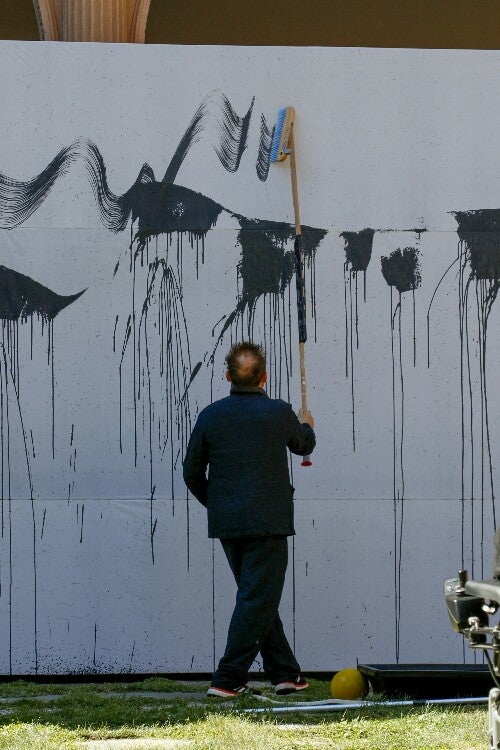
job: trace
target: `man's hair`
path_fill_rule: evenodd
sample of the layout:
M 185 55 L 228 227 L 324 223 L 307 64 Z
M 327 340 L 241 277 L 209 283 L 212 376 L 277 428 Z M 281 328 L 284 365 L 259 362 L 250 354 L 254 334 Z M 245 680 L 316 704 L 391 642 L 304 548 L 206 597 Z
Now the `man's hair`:
M 260 383 L 266 371 L 266 361 L 263 349 L 260 345 L 250 342 L 244 341 L 232 345 L 226 357 L 226 363 L 228 372 L 232 383 L 238 386 L 258 386 Z

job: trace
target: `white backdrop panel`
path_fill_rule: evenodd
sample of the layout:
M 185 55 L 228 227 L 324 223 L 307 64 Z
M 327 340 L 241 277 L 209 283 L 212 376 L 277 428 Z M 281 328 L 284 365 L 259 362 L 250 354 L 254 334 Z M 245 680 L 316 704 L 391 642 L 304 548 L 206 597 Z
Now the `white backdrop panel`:
M 250 335 L 264 344 L 268 358 L 270 395 L 299 403 L 290 165 L 269 165 L 264 122 L 270 131 L 281 106 L 295 105 L 301 213 L 305 229 L 308 329 L 307 356 L 310 406 L 315 416 L 318 442 L 310 472 L 291 459 L 296 498 L 297 538 L 290 545 L 291 563 L 282 605 L 283 618 L 304 669 L 335 669 L 359 662 L 461 661 L 462 642 L 450 631 L 442 598 L 442 580 L 464 564 L 475 576 L 490 575 L 500 437 L 500 392 L 493 386 L 500 364 L 498 291 L 500 274 L 499 52 L 465 51 L 145 46 L 1 42 L 0 179 L 0 460 L 1 471 L 0 672 L 15 673 L 210 671 L 221 654 L 235 589 L 219 546 L 206 539 L 205 511 L 185 492 L 181 461 L 195 416 L 209 401 L 227 394 L 223 358 L 231 341 Z M 223 139 L 224 125 L 233 133 L 233 151 Z

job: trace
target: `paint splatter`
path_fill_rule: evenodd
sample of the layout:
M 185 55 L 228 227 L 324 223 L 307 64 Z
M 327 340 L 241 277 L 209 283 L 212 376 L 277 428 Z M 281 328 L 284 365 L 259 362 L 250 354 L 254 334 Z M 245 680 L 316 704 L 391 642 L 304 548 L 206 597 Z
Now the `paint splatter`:
M 266 181 L 268 176 L 270 165 L 271 153 L 275 130 L 275 125 L 270 129 L 268 126 L 264 115 L 262 113 L 261 118 L 260 137 L 256 169 L 258 177 L 262 182 Z
M 394 524 L 394 577 L 395 599 L 395 640 L 396 661 L 399 663 L 400 639 L 402 550 L 403 546 L 405 485 L 404 445 L 405 431 L 405 402 L 403 353 L 402 340 L 402 320 L 403 294 L 412 291 L 413 331 L 413 366 L 416 364 L 415 313 L 415 290 L 421 285 L 421 278 L 419 262 L 419 251 L 411 246 L 403 249 L 398 248 L 387 257 L 381 257 L 381 267 L 383 276 L 390 288 L 390 321 L 392 372 L 392 421 L 393 443 L 393 502 Z M 394 289 L 398 294 L 397 302 L 394 307 Z M 396 356 L 400 367 L 396 367 Z
M 19 397 L 19 391 L 12 365 L 12 358 L 7 348 L 5 333 L 5 324 L 2 324 L 2 341 L 0 341 L 0 445 L 2 538 L 6 530 L 4 520 L 5 503 L 7 503 L 7 515 L 8 521 L 7 528 L 9 551 L 9 561 L 8 565 L 9 577 L 9 622 L 8 626 L 9 634 L 9 673 L 12 674 L 13 613 L 12 590 L 13 535 L 12 516 L 12 475 L 11 458 L 12 446 L 16 420 L 23 442 L 26 474 L 29 488 L 29 497 L 31 505 L 32 523 L 33 574 L 34 596 L 33 606 L 34 618 L 34 653 L 35 657 L 34 670 L 38 673 L 38 620 L 37 613 L 38 609 L 37 588 L 37 535 L 32 474 L 26 427 Z M 17 476 L 23 470 L 17 465 L 15 469 Z
M 124 451 L 123 424 L 123 399 L 122 370 L 126 356 L 133 369 L 133 424 L 134 461 L 137 466 L 139 451 L 139 440 L 145 438 L 149 472 L 151 519 L 150 529 L 152 559 L 154 563 L 154 539 L 157 523 L 153 510 L 157 482 L 165 483 L 165 477 L 155 477 L 155 471 L 160 471 L 164 457 L 168 457 L 170 490 L 173 514 L 175 491 L 174 482 L 176 466 L 179 454 L 183 455 L 191 432 L 191 414 L 188 393 L 189 387 L 200 368 L 200 362 L 192 369 L 187 326 L 183 307 L 179 268 L 175 269 L 169 257 L 170 245 L 168 241 L 164 258 L 156 254 L 147 267 L 145 291 L 138 291 L 138 274 L 141 267 L 139 255 L 134 254 L 131 308 L 124 332 L 119 369 L 120 395 L 120 451 Z
M 490 498 L 493 527 L 496 528 L 495 492 L 493 479 L 492 451 L 488 402 L 487 339 L 489 317 L 498 294 L 500 283 L 500 209 L 482 209 L 468 211 L 452 212 L 458 224 L 457 232 L 459 239 L 457 256 L 444 272 L 434 290 L 427 312 L 427 364 L 431 366 L 430 316 L 432 306 L 440 287 L 454 266 L 458 263 L 458 295 L 460 350 L 461 467 L 462 551 L 462 568 L 465 564 L 467 542 L 465 537 L 466 513 L 470 514 L 470 531 L 468 568 L 474 576 L 476 554 L 476 540 L 475 499 L 479 499 L 480 577 L 484 577 L 485 502 Z M 487 544 L 490 536 L 489 527 L 486 531 Z M 479 383 L 479 399 L 477 398 L 476 383 Z
M 396 288 L 400 294 L 416 289 L 421 284 L 421 279 L 419 267 L 418 252 L 415 248 L 407 247 L 402 250 L 398 248 L 388 257 L 382 257 L 381 262 L 383 275 L 388 285 Z
M 79 298 L 85 290 L 71 296 L 61 296 L 24 275 L 0 265 L 0 320 L 20 320 L 24 323 L 29 316 L 36 315 L 45 321 L 53 320 L 60 311 Z
M 493 305 L 497 299 L 500 283 L 500 209 L 483 209 L 453 213 L 458 224 L 459 300 L 461 375 L 461 417 L 462 429 L 461 484 L 462 514 L 464 519 L 466 495 L 470 495 L 471 534 L 470 541 L 471 559 L 471 575 L 474 575 L 475 544 L 474 501 L 479 489 L 480 505 L 480 549 L 481 577 L 484 577 L 484 529 L 485 504 L 489 495 L 493 525 L 496 530 L 495 495 L 488 400 L 488 369 L 487 364 L 488 344 L 488 324 Z M 476 337 L 478 342 L 478 375 L 474 374 L 472 358 L 473 342 Z M 473 391 L 473 383 L 476 379 L 479 383 L 479 405 Z M 470 485 L 466 493 L 466 463 L 469 471 Z M 479 411 L 479 429 L 473 425 Z M 462 557 L 465 557 L 465 538 L 462 542 Z M 475 294 L 470 295 L 470 288 L 474 282 Z M 471 307 L 475 309 L 471 320 L 469 316 Z
M 200 105 L 188 126 L 170 163 L 163 180 L 164 183 L 173 183 L 182 164 L 189 150 L 199 139 L 203 131 L 209 126 L 215 131 L 216 140 L 214 147 L 220 162 L 227 171 L 234 172 L 238 170 L 243 153 L 246 148 L 249 128 L 255 97 L 253 97 L 249 108 L 243 117 L 239 116 L 233 108 L 227 97 L 221 92 L 217 90 L 208 94 Z
M 46 327 L 48 334 L 47 356 L 51 375 L 52 419 L 52 456 L 55 452 L 54 425 L 55 398 L 54 389 L 54 319 L 60 312 L 79 298 L 83 292 L 67 296 L 61 296 L 30 278 L 4 266 L 0 266 L 0 305 L 1 337 L 0 346 L 2 362 L 0 366 L 0 426 L 2 537 L 4 533 L 4 505 L 7 500 L 9 547 L 9 575 L 12 582 L 12 523 L 11 458 L 12 422 L 13 414 L 17 414 L 20 430 L 23 440 L 32 516 L 33 534 L 34 628 L 35 673 L 38 669 L 37 574 L 37 535 L 30 453 L 35 453 L 32 429 L 29 442 L 20 399 L 21 383 L 21 370 L 19 360 L 19 328 L 30 319 L 31 355 L 33 359 L 33 339 L 34 333 L 33 318 L 37 317 L 41 322 L 42 336 Z M 12 654 L 12 603 L 10 598 L 9 609 L 9 654 Z M 45 516 L 44 512 L 41 535 L 43 535 Z M 9 597 L 11 597 L 11 588 L 9 584 Z
M 34 333 L 33 320 L 34 315 L 41 321 L 41 331 L 43 336 L 45 326 L 48 331 L 47 356 L 51 371 L 52 419 L 52 452 L 53 458 L 55 453 L 55 404 L 54 381 L 54 319 L 61 311 L 74 302 L 83 294 L 85 290 L 69 296 L 61 296 L 30 278 L 4 266 L 0 266 L 0 319 L 2 323 L 2 341 L 8 356 L 11 375 L 15 383 L 18 395 L 20 391 L 19 342 L 19 323 L 24 324 L 30 317 L 31 356 L 33 356 L 33 337 Z
M 234 213 L 240 226 L 236 243 L 242 248 L 237 268 L 237 280 L 238 294 L 236 308 L 226 316 L 211 356 L 212 365 L 216 349 L 228 331 L 235 337 L 253 339 L 255 315 L 258 307 L 263 322 L 264 342 L 268 367 L 268 392 L 272 397 L 290 397 L 290 379 L 293 369 L 291 356 L 293 332 L 297 324 L 292 322 L 290 285 L 295 273 L 295 256 L 293 248 L 294 227 L 286 223 L 248 218 Z M 303 226 L 302 230 L 305 260 L 310 279 L 309 290 L 311 316 L 316 322 L 315 277 L 315 258 L 317 249 L 327 230 Z
M 344 265 L 344 298 L 345 320 L 345 366 L 346 378 L 350 377 L 351 391 L 352 437 L 353 452 L 356 450 L 355 405 L 355 399 L 354 386 L 355 382 L 354 363 L 354 329 L 357 349 L 359 349 L 358 278 L 358 273 L 363 272 L 363 298 L 366 303 L 366 273 L 371 257 L 375 230 L 366 228 L 358 232 L 348 231 L 341 232 L 340 236 L 344 239 L 346 259 Z M 353 284 L 354 286 L 354 303 L 353 300 Z

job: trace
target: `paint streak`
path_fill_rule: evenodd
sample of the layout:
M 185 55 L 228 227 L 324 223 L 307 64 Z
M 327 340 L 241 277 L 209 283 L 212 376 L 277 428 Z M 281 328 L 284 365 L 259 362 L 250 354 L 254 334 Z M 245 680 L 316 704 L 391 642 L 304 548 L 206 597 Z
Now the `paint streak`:
M 80 138 L 59 152 L 45 169 L 29 181 L 20 181 L 0 173 L 0 227 L 10 229 L 21 225 L 37 210 L 50 193 L 56 181 L 65 174 L 74 163 L 83 162 L 100 212 L 102 223 L 114 232 L 122 231 L 128 222 L 138 184 L 154 184 L 154 176 L 149 164 L 144 164 L 134 185 L 123 195 L 115 195 L 108 186 L 104 161 L 97 146 L 88 139 Z M 208 95 L 198 109 L 180 142 L 161 183 L 155 183 L 165 188 L 172 184 L 187 153 L 200 137 L 203 130 L 208 126 L 214 131 L 216 136 L 214 147 L 222 166 L 231 173 L 237 171 L 247 143 L 249 126 L 254 102 L 253 98 L 247 113 L 242 117 L 238 116 L 223 92 L 215 91 Z M 160 205 L 163 201 L 157 199 L 155 205 Z
M 238 170 L 242 156 L 247 144 L 248 133 L 255 97 L 253 98 L 246 114 L 242 117 L 238 115 L 225 95 L 219 91 L 212 91 L 201 103 L 186 130 L 167 169 L 163 182 L 168 184 L 174 182 L 181 165 L 190 149 L 200 138 L 207 126 L 214 128 L 217 138 L 214 148 L 221 163 L 227 171 L 234 172 Z
M 275 125 L 270 129 L 268 126 L 264 115 L 262 113 L 261 117 L 260 136 L 258 154 L 256 165 L 256 169 L 258 177 L 262 182 L 266 181 L 268 176 L 271 160 L 271 153 L 275 130 Z
M 13 420 L 16 415 L 23 442 L 32 518 L 33 581 L 34 589 L 33 605 L 35 672 L 38 673 L 38 643 L 37 536 L 33 485 L 27 434 L 21 406 L 17 378 L 19 373 L 12 367 L 12 356 L 6 341 L 5 322 L 2 326 L 2 341 L 0 341 L 0 431 L 1 477 L 2 528 L 2 537 L 4 532 L 3 522 L 5 500 L 7 502 L 9 557 L 9 623 L 8 627 L 9 635 L 9 673 L 12 674 L 13 614 L 12 584 L 13 580 L 13 535 L 12 512 L 12 490 L 11 443 L 14 431 Z M 15 466 L 16 473 L 20 472 L 20 466 Z
M 201 194 L 178 185 L 166 185 L 156 182 L 142 182 L 138 180 L 124 196 L 123 202 L 127 212 L 131 217 L 132 224 L 136 226 L 134 240 L 138 241 L 137 253 L 143 253 L 147 240 L 162 234 L 172 235 L 176 232 L 180 245 L 180 251 L 182 255 L 182 236 L 187 235 L 191 247 L 196 246 L 198 264 L 198 248 L 200 244 L 203 254 L 203 242 L 209 230 L 213 228 L 220 214 L 224 209 L 221 205 Z
M 200 368 L 200 362 L 192 369 L 187 328 L 183 306 L 180 279 L 180 257 L 176 255 L 176 268 L 171 265 L 169 256 L 170 244 L 167 239 L 164 257 L 155 256 L 147 266 L 144 289 L 139 293 L 141 256 L 134 252 L 133 281 L 131 308 L 124 334 L 119 368 L 120 388 L 120 449 L 123 453 L 122 419 L 122 370 L 125 357 L 131 358 L 134 375 L 133 393 L 134 415 L 134 461 L 137 466 L 139 454 L 139 441 L 145 439 L 146 455 L 149 467 L 150 536 L 152 560 L 154 564 L 154 538 L 158 520 L 154 514 L 156 480 L 155 471 L 160 472 L 163 459 L 168 456 L 170 493 L 173 513 L 175 512 L 175 465 L 179 452 L 184 455 L 192 425 L 188 390 Z M 143 410 L 140 418 L 140 405 Z M 163 474 L 160 480 L 164 484 Z
M 1 337 L 0 346 L 2 355 L 0 409 L 2 535 L 4 530 L 4 501 L 8 502 L 9 537 L 9 653 L 12 660 L 12 506 L 10 452 L 11 436 L 12 400 L 18 415 L 24 450 L 29 485 L 32 519 L 33 548 L 34 624 L 35 674 L 38 670 L 38 656 L 37 529 L 35 513 L 34 494 L 30 462 L 30 453 L 35 457 L 35 449 L 32 429 L 29 430 L 29 442 L 20 400 L 21 386 L 21 369 L 19 359 L 19 327 L 30 319 L 31 355 L 33 360 L 33 340 L 34 332 L 33 319 L 35 315 L 41 322 L 41 334 L 47 327 L 47 357 L 51 381 L 52 417 L 52 456 L 55 456 L 55 404 L 54 381 L 54 319 L 60 312 L 79 298 L 83 292 L 68 296 L 61 296 L 30 278 L 4 266 L 0 266 L 0 305 Z M 43 514 L 40 540 L 44 534 L 46 508 Z
M 4 266 L 0 266 L 0 319 L 7 321 L 20 320 L 24 322 L 31 316 L 35 315 L 47 322 L 51 320 L 63 309 L 75 301 L 83 294 L 85 290 L 69 296 L 61 296 L 30 278 Z
M 457 233 L 459 239 L 457 256 L 441 276 L 431 298 L 427 313 L 427 365 L 431 366 L 430 345 L 430 318 L 432 305 L 441 286 L 454 266 L 458 263 L 458 296 L 460 355 L 461 464 L 461 500 L 462 522 L 461 540 L 462 568 L 466 563 L 466 514 L 470 515 L 470 534 L 467 567 L 474 576 L 476 555 L 475 500 L 479 499 L 480 546 L 479 557 L 481 570 L 479 575 L 484 579 L 484 537 L 485 503 L 490 499 L 493 525 L 496 529 L 496 516 L 488 403 L 487 374 L 487 336 L 489 319 L 493 305 L 497 297 L 500 283 L 500 209 L 481 209 L 469 211 L 453 212 L 458 225 Z M 478 367 L 475 371 L 472 353 L 477 350 Z M 476 382 L 479 382 L 479 400 L 476 395 Z M 475 289 L 471 295 L 471 284 Z
M 358 232 L 344 231 L 339 235 L 344 239 L 346 259 L 344 265 L 344 297 L 345 319 L 345 363 L 346 379 L 350 376 L 351 394 L 352 429 L 352 438 L 353 452 L 356 448 L 355 401 L 354 345 L 353 320 L 356 340 L 356 349 L 359 349 L 358 280 L 358 273 L 363 272 L 363 298 L 366 303 L 366 272 L 372 255 L 373 241 L 375 230 L 366 228 Z M 347 289 L 349 293 L 349 306 L 347 302 Z M 354 305 L 352 289 L 354 281 Z
M 70 146 L 63 148 L 40 174 L 28 181 L 20 181 L 0 173 L 0 226 L 8 229 L 16 227 L 25 222 L 39 207 L 48 195 L 56 181 L 67 172 L 71 164 L 79 158 L 79 149 L 72 143 Z
M 402 352 L 402 318 L 403 294 L 412 291 L 412 307 L 414 320 L 415 316 L 414 291 L 421 285 L 421 278 L 419 260 L 419 251 L 411 246 L 403 249 L 398 248 L 387 257 L 381 257 L 381 267 L 383 276 L 390 288 L 390 317 L 392 376 L 392 420 L 393 442 L 393 496 L 394 538 L 395 644 L 396 660 L 399 664 L 400 642 L 402 552 L 404 532 L 405 468 L 404 459 L 405 409 L 404 370 Z M 397 302 L 394 307 L 394 289 L 398 292 Z M 414 324 L 414 352 L 415 350 L 415 322 Z M 397 373 L 396 357 L 399 365 Z
M 460 371 L 461 413 L 461 488 L 462 516 L 465 524 L 466 502 L 470 496 L 470 535 L 471 575 L 474 575 L 474 565 L 476 556 L 475 535 L 474 501 L 479 491 L 480 507 L 480 547 L 479 554 L 481 577 L 484 577 L 484 529 L 485 504 L 489 497 L 494 528 L 496 528 L 496 514 L 488 394 L 487 342 L 489 318 L 500 287 L 500 209 L 483 209 L 483 210 L 454 212 L 458 227 L 458 235 L 460 347 L 461 364 Z M 471 354 L 475 347 L 476 336 L 478 343 L 478 376 L 474 373 Z M 479 381 L 479 405 L 475 399 L 474 381 Z M 463 526 L 462 537 L 462 557 L 465 558 L 465 530 Z M 479 414 L 479 430 L 475 426 L 476 414 L 475 405 Z M 475 309 L 474 322 L 469 319 L 471 307 Z M 468 470 L 470 484 L 466 492 L 466 474 Z M 472 283 L 475 287 L 471 302 L 470 293 Z
M 270 396 L 290 399 L 290 378 L 292 374 L 292 330 L 296 330 L 296 324 L 292 323 L 290 285 L 295 274 L 294 227 L 286 223 L 248 218 L 234 213 L 241 227 L 237 237 L 237 244 L 242 248 L 237 268 L 237 278 L 238 294 L 236 308 L 227 316 L 218 336 L 210 360 L 213 366 L 215 351 L 229 330 L 232 337 L 253 339 L 255 318 L 258 307 L 263 322 L 264 342 L 268 368 L 268 391 Z M 316 320 L 316 307 L 314 293 L 315 257 L 318 246 L 326 234 L 326 230 L 303 226 L 302 231 L 305 261 L 311 277 L 310 296 L 312 318 Z
M 42 336 L 46 325 L 48 334 L 47 351 L 47 357 L 51 372 L 52 426 L 52 456 L 55 457 L 55 387 L 54 364 L 54 334 L 53 323 L 54 319 L 61 311 L 74 302 L 83 294 L 85 289 L 73 295 L 63 296 L 57 294 L 48 288 L 28 277 L 4 266 L 0 266 L 0 319 L 2 323 L 2 340 L 9 356 L 11 374 L 16 384 L 17 392 L 20 393 L 19 340 L 19 323 L 24 324 L 30 317 L 31 351 L 31 358 L 33 358 L 33 316 L 38 317 L 41 321 L 41 328 Z

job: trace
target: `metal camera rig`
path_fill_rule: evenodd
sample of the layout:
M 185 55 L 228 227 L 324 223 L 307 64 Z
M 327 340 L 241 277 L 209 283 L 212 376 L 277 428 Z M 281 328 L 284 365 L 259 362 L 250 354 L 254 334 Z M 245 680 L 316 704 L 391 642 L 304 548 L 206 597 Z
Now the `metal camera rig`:
M 493 626 L 489 624 L 490 617 L 496 613 L 500 607 L 500 580 L 496 578 L 482 581 L 468 580 L 467 570 L 460 570 L 457 577 L 445 580 L 445 600 L 453 629 L 464 636 L 468 642 L 469 647 L 482 651 L 485 656 L 496 687 L 490 689 L 488 702 L 489 716 L 489 750 L 500 750 L 500 622 Z

